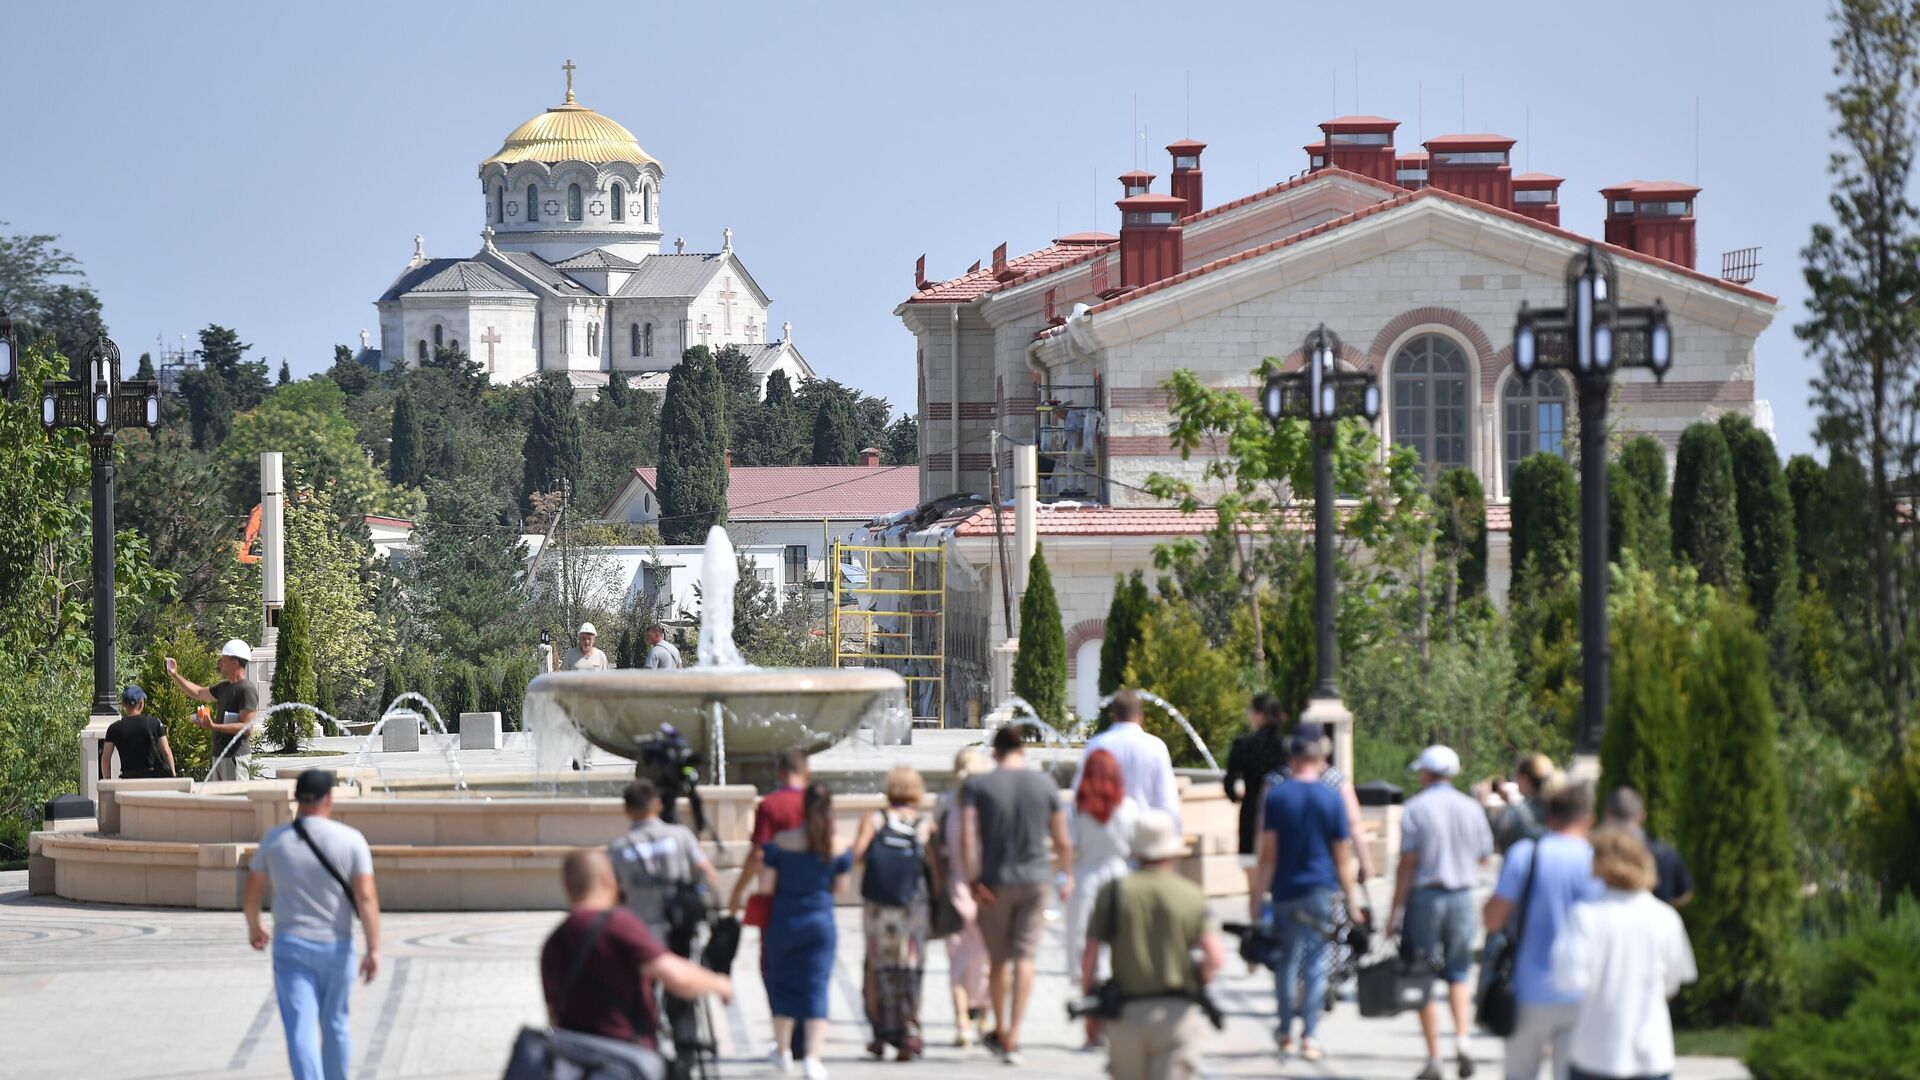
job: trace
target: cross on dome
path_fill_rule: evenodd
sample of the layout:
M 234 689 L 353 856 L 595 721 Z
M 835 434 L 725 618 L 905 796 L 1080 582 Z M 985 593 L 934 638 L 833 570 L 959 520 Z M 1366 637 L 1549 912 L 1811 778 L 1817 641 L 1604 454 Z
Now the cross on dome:
M 565 73 L 566 83 L 566 90 L 565 103 L 570 104 L 576 104 L 575 96 L 573 88 L 573 74 L 577 66 L 568 58 L 562 67 Z

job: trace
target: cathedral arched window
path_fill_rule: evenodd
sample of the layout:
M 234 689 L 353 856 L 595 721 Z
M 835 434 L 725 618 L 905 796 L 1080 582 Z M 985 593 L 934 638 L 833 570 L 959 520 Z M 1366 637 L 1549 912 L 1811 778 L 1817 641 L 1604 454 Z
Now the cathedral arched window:
M 643 334 L 643 355 L 647 357 L 651 357 L 654 351 L 653 340 L 653 334 L 654 330 L 652 322 L 645 323 Z
M 570 184 L 567 191 L 567 205 L 566 212 L 568 221 L 581 221 L 583 216 L 582 205 L 582 194 L 579 184 Z
M 625 190 L 622 184 L 616 181 L 611 187 L 611 220 L 618 222 L 625 220 Z
M 630 356 L 638 358 L 641 354 L 641 333 L 639 323 L 630 324 Z
M 460 341 L 456 338 L 451 340 L 449 347 L 454 352 L 460 352 Z
M 536 185 L 529 184 L 526 193 L 527 222 L 535 222 L 539 221 L 537 194 Z
M 641 191 L 643 222 L 652 224 L 654 217 L 653 190 L 650 185 L 643 185 Z
M 441 324 L 436 324 L 433 329 L 433 344 L 436 349 L 443 345 L 443 328 Z
M 419 362 L 423 363 L 428 359 L 427 343 L 424 339 L 420 339 L 417 344 L 417 358 Z
M 1514 377 L 1507 382 L 1503 395 L 1505 458 L 1503 463 L 1509 491 L 1514 469 L 1521 460 L 1537 452 L 1545 452 L 1566 458 L 1565 436 L 1569 397 L 1565 381 L 1557 372 L 1538 372 L 1529 380 Z
M 1392 432 L 1393 442 L 1411 447 L 1421 456 L 1430 478 L 1443 468 L 1467 464 L 1468 413 L 1467 386 L 1468 365 L 1462 349 L 1449 337 L 1439 334 L 1425 334 L 1411 339 L 1396 353 L 1391 364 Z
M 493 188 L 493 223 L 498 224 L 504 224 L 504 186 L 496 183 Z

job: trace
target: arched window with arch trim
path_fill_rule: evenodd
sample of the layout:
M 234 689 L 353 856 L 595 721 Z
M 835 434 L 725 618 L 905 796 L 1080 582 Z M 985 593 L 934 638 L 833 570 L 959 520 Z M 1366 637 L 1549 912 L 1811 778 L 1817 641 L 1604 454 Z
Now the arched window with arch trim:
M 610 201 L 611 215 L 611 220 L 618 222 L 625 221 L 625 188 L 618 180 L 612 184 Z
M 1511 491 L 1513 471 L 1520 461 L 1537 452 L 1548 452 L 1564 458 L 1568 455 L 1565 440 L 1569 395 L 1566 381 L 1560 373 L 1552 371 L 1537 372 L 1530 380 L 1514 376 L 1507 381 L 1503 395 L 1505 489 Z
M 581 221 L 583 216 L 581 187 L 577 184 L 570 184 L 567 190 L 566 216 L 568 221 Z
M 644 324 L 642 353 L 646 358 L 654 355 L 654 328 L 652 322 Z
M 1468 464 L 1468 364 L 1463 350 L 1453 339 L 1441 334 L 1424 334 L 1410 340 L 1396 352 L 1391 363 L 1392 442 L 1413 448 L 1422 458 L 1430 478 L 1441 469 Z
M 428 357 L 428 346 L 425 339 L 420 339 L 417 343 L 417 358 L 419 362 L 424 363 Z
M 453 337 L 449 344 L 449 348 L 454 352 L 460 352 L 461 350 L 459 339 Z
M 493 187 L 493 210 L 492 219 L 495 224 L 504 224 L 504 184 L 496 183 Z
M 433 330 L 433 343 L 435 348 L 441 347 L 444 342 L 444 333 L 442 324 L 435 324 Z
M 653 190 L 650 184 L 642 185 L 641 194 L 643 222 L 649 224 L 653 223 L 654 215 Z
M 529 184 L 526 190 L 526 221 L 531 222 L 537 222 L 539 218 L 537 191 L 536 185 Z
M 630 328 L 630 356 L 638 358 L 641 354 L 641 331 L 638 323 L 631 323 Z

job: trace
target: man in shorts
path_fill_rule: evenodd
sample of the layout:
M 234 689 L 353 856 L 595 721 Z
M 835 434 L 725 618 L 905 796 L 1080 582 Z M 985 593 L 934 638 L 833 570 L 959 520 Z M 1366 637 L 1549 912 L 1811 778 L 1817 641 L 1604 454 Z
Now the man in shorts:
M 1009 1064 L 1020 1065 L 1020 1027 L 1032 990 L 1035 960 L 1045 925 L 1045 912 L 1052 898 L 1053 858 L 1063 870 L 1072 867 L 1072 852 L 1059 791 L 1047 774 L 1024 767 L 1024 740 L 1019 728 L 1007 724 L 996 732 L 992 743 L 997 770 L 969 779 L 962 791 L 964 849 L 968 856 L 967 878 L 979 908 L 978 922 L 990 957 L 989 992 L 996 1028 L 985 1044 Z M 1071 888 L 1071 877 L 1062 878 L 1062 902 Z
M 1474 916 L 1472 890 L 1478 868 L 1493 851 L 1493 836 L 1483 807 L 1452 783 L 1461 766 L 1457 754 L 1445 745 L 1429 746 L 1409 768 L 1418 775 L 1422 790 L 1406 802 L 1401 823 L 1402 840 L 1392 911 L 1392 928 L 1401 935 L 1403 949 L 1434 965 L 1446 979 L 1455 1032 L 1458 1071 L 1461 1078 L 1474 1075 L 1470 1043 L 1473 997 L 1469 976 L 1473 961 Z M 1418 1011 L 1429 1059 L 1419 1078 L 1441 1077 L 1439 1042 L 1440 1004 L 1428 998 Z

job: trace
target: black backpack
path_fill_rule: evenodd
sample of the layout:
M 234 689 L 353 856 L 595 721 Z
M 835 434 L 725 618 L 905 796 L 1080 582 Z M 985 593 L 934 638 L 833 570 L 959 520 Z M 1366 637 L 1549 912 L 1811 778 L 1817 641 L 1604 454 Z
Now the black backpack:
M 864 899 L 883 905 L 902 907 L 910 906 L 920 895 L 925 874 L 922 847 L 917 830 L 912 824 L 900 821 L 889 812 L 883 814 L 883 824 L 878 828 L 866 853 L 861 895 Z

